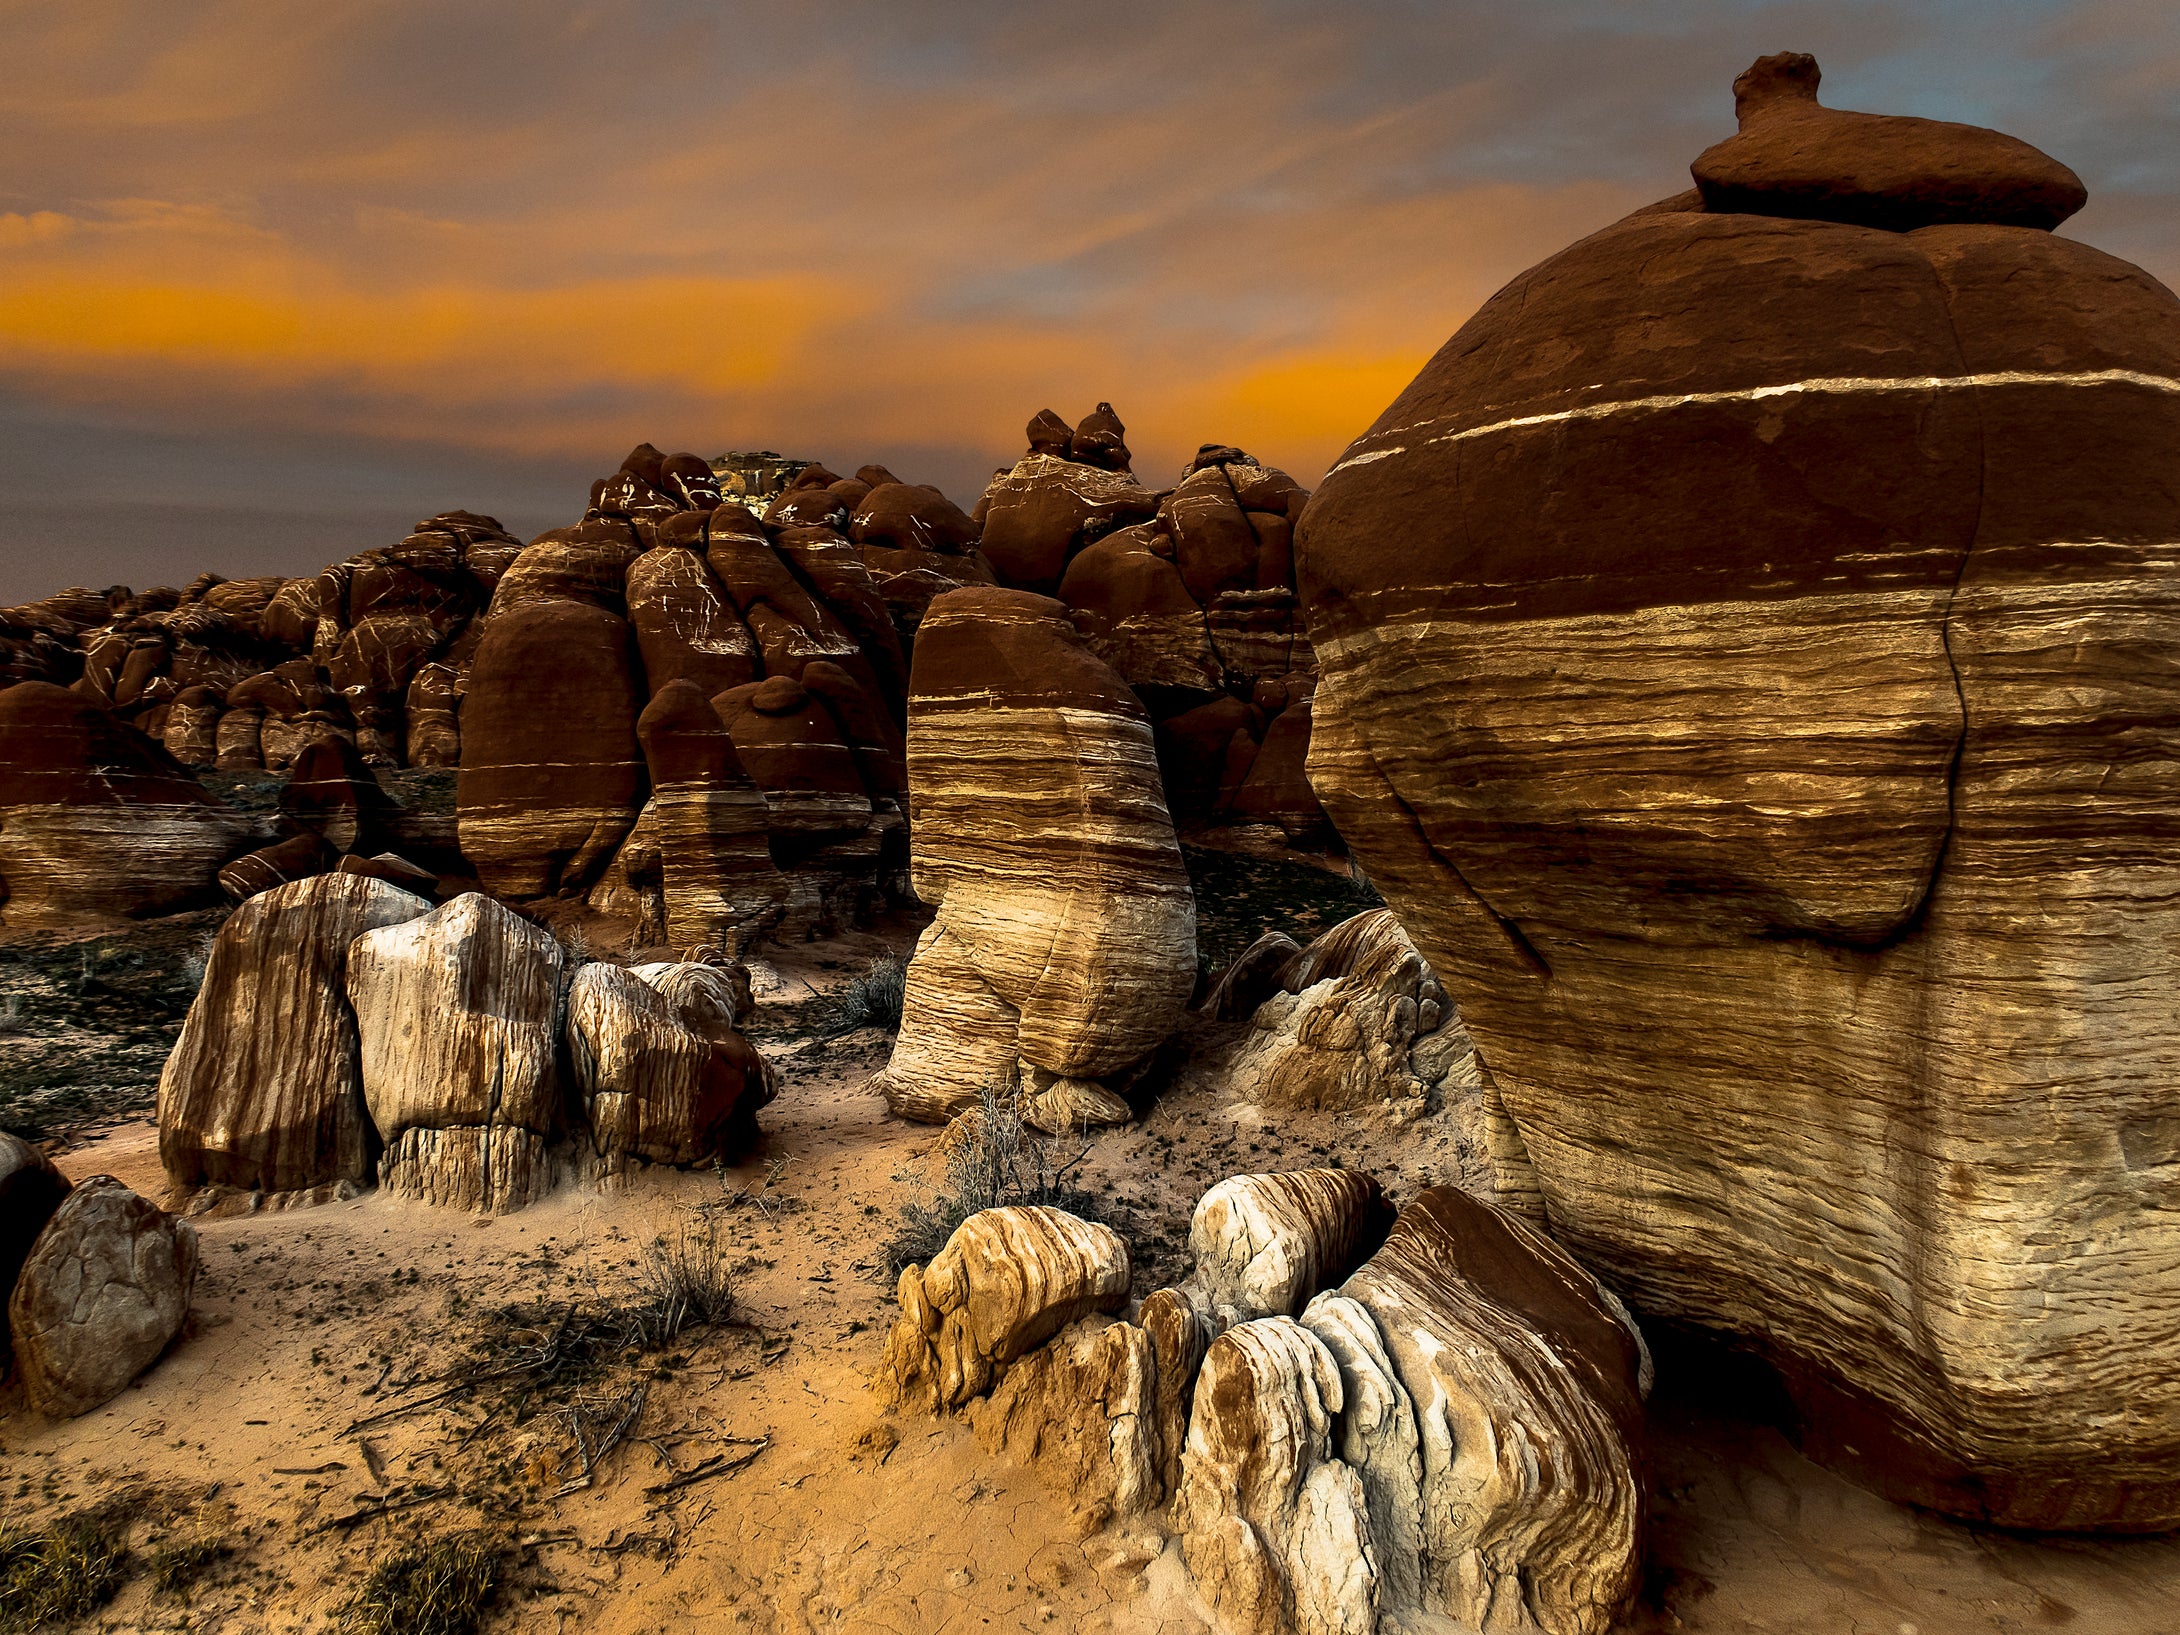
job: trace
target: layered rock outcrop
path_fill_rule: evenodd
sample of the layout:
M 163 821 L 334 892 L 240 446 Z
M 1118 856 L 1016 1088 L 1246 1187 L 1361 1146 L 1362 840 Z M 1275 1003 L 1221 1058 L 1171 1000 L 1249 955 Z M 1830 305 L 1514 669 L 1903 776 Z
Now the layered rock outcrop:
M 896 1286 L 899 1309 L 875 1383 L 882 1401 L 930 1409 L 955 1408 L 989 1391 L 999 1371 L 1080 1318 L 1126 1305 L 1131 1268 L 1125 1243 L 1110 1229 L 1047 1206 L 1015 1206 L 982 1211 L 966 1220 L 927 1265 L 905 1267 Z
M 27 681 L 0 690 L 0 880 L 7 892 L 0 916 L 11 928 L 140 917 L 196 906 L 216 896 L 217 871 L 231 858 L 270 837 L 267 826 L 212 797 L 163 747 L 101 705 L 51 682 Z
M 765 930 L 804 935 L 837 922 L 899 873 L 905 850 L 900 726 L 905 661 L 887 600 L 856 546 L 840 533 L 852 505 L 820 468 L 809 468 L 759 516 L 723 500 L 703 461 L 642 446 L 596 486 L 584 521 L 534 540 L 502 577 L 484 618 L 462 705 L 461 845 L 489 889 L 520 901 L 559 897 L 624 924 L 629 947 L 658 940 L 738 951 Z M 713 708 L 725 735 L 699 718 Z
M 1405 1206 L 1383 1246 L 1337 1293 L 1312 1302 L 1301 1321 L 1337 1353 L 1346 1386 L 1340 1442 L 1369 1496 L 1381 1607 L 1438 1612 L 1480 1629 L 1540 1629 L 1551 1635 L 1604 1635 L 1630 1604 L 1639 1585 L 1644 1498 L 1640 1449 L 1649 1360 L 1639 1333 L 1613 1297 L 1545 1235 L 1456 1189 L 1432 1187 Z
M 36 1410 L 56 1419 L 83 1415 L 114 1397 L 164 1353 L 185 1322 L 200 1257 L 194 1227 L 165 1213 L 112 1176 L 94 1175 L 77 1184 L 53 1210 L 20 1270 L 7 1304 L 8 1327 L 27 1398 Z
M 1205 444 L 1172 489 L 1146 490 L 1129 471 L 1119 420 L 1104 406 L 1065 437 L 1059 417 L 1046 410 L 1029 424 L 1030 454 L 997 475 L 978 508 L 986 553 L 1004 583 L 1055 595 L 1072 609 L 1090 648 L 1137 690 L 1155 722 L 1171 812 L 1184 824 L 1277 824 L 1293 842 L 1319 842 L 1330 833 L 1304 771 L 1315 670 L 1294 589 L 1292 529 L 1308 494 L 1288 476 L 1227 445 Z
M 873 1082 L 897 1114 L 936 1123 L 974 1101 L 986 1085 L 1019 1086 L 1028 1116 L 1042 1124 L 1108 1122 L 1128 1116 L 1110 1081 L 1142 1062 L 1178 1023 L 1196 978 L 1193 898 L 1158 781 L 1148 722 L 1126 685 L 1082 646 L 1059 603 L 1024 591 L 966 589 L 934 601 L 917 640 L 910 715 L 914 890 L 938 911 L 909 964 L 902 1025 L 891 1063 Z
M 1350 1171 L 1230 1177 L 1200 1200 L 1191 1236 L 1196 1268 L 1184 1286 L 1154 1291 L 1125 1319 L 1126 1254 L 1105 1230 L 1054 1210 L 999 1209 L 971 1217 L 929 1267 L 903 1272 L 899 1315 L 874 1384 L 891 1407 L 967 1411 L 984 1446 L 1026 1462 L 1073 1501 L 1085 1526 L 1165 1508 L 1197 1588 L 1230 1630 L 1262 1635 L 1448 1627 L 1600 1635 L 1630 1606 L 1637 1585 L 1644 1506 L 1641 1430 L 1650 1359 L 1618 1299 L 1540 1231 L 1453 1188 L 1427 1188 L 1393 1220 L 1374 1179 Z
M 1278 1174 L 1234 1176 L 1214 1186 L 1200 1198 L 1192 1217 L 1189 1244 L 1195 1270 L 1190 1287 L 1199 1292 L 1220 1328 L 1271 1315 L 1296 1315 L 1319 1290 L 1337 1283 L 1382 1243 L 1393 1216 L 1376 1178 L 1354 1170 L 1322 1169 Z
M 344 988 L 355 1015 L 363 1102 L 382 1150 L 377 1178 L 390 1191 L 450 1207 L 496 1212 L 520 1208 L 549 1192 L 554 1178 L 548 1148 L 563 1131 L 555 1011 L 563 959 L 555 939 L 491 898 L 470 892 L 428 914 L 362 933 L 349 944 Z
M 157 1101 L 162 1163 L 172 1184 L 184 1194 L 206 1187 L 272 1195 L 368 1187 L 380 1145 L 365 1103 L 357 1024 L 344 985 L 349 946 L 366 933 L 430 913 L 430 901 L 374 878 L 334 872 L 274 888 L 246 900 L 226 921 L 215 940 L 201 987 L 162 1073 Z
M 1355 1469 L 1333 1455 L 1333 1429 L 1345 1402 L 1340 1368 L 1321 1340 L 1288 1316 L 1249 1321 L 1220 1335 L 1207 1350 L 1198 1379 L 1174 1510 L 1185 1560 L 1200 1592 L 1231 1629 L 1262 1635 L 1376 1635 L 1378 1573 L 1363 1485 Z
M 1472 1041 L 1448 995 L 1389 909 L 1375 909 L 1354 917 L 1297 950 L 1289 939 L 1265 940 L 1244 955 L 1204 1007 L 1213 1016 L 1248 1015 L 1249 1030 L 1216 1055 L 1213 1071 L 1231 1096 L 1270 1108 L 1321 1108 L 1345 1111 L 1387 1106 L 1416 1112 L 1448 1100 L 1476 1101 L 1485 1088 Z
M 1645 1309 L 1738 1335 L 1777 1362 L 1798 1399 L 1810 1448 L 1919 1503 L 2007 1526 L 2161 1528 L 2180 1522 L 2180 1229 L 2165 1083 L 2180 1037 L 2171 1006 L 2175 848 L 2174 540 L 2180 539 L 2180 302 L 2141 270 L 2044 230 L 2080 196 L 2062 167 L 1986 133 L 1818 109 L 1813 62 L 1771 59 L 1743 78 L 1743 133 L 1697 162 L 1700 190 L 1632 215 L 1526 273 L 1479 312 L 1334 468 L 1301 519 L 1298 570 L 1319 664 L 1309 775 L 1345 837 L 1459 1005 L 1508 1115 L 1502 1184 L 1535 1192 L 1558 1237 Z

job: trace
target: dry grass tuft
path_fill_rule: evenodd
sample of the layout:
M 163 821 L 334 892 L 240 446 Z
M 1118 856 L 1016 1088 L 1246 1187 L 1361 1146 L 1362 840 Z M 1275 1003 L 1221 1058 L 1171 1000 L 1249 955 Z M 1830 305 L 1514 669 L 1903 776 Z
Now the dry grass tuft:
M 502 1561 L 499 1543 L 486 1534 L 466 1531 L 410 1546 L 377 1567 L 344 1611 L 345 1626 L 356 1635 L 473 1635 L 501 1578 Z
M 151 1566 L 154 1585 L 160 1592 L 171 1595 L 186 1596 L 212 1566 L 231 1553 L 228 1545 L 218 1538 L 196 1537 L 163 1544 L 152 1553 Z
M 0 1528 L 0 1633 L 63 1629 L 108 1602 L 125 1581 L 126 1524 L 118 1517 L 102 1509 L 66 1517 L 44 1528 Z
M 906 962 L 900 955 L 888 953 L 871 959 L 864 973 L 850 980 L 841 990 L 834 1002 L 822 1037 L 836 1038 L 866 1026 L 897 1033 L 901 1023 L 905 999 Z
M 896 1277 L 907 1265 L 928 1262 L 968 1217 L 985 1209 L 1014 1205 L 1050 1205 L 1090 1220 L 1105 1219 L 1097 1198 L 1067 1184 L 1067 1178 L 1092 1150 L 1087 1142 L 1064 1154 L 1059 1140 L 1041 1137 L 1022 1122 L 1012 1097 L 987 1084 L 977 1105 L 962 1112 L 942 1137 L 947 1169 L 946 1185 L 929 1204 L 907 1203 L 901 1210 L 901 1228 L 885 1247 L 888 1271 Z
M 720 1325 L 730 1318 L 734 1305 L 734 1271 L 721 1240 L 721 1226 L 709 1211 L 699 1208 L 683 1208 L 655 1226 L 638 1268 L 639 1299 L 627 1310 L 645 1348 L 664 1348 L 691 1324 Z

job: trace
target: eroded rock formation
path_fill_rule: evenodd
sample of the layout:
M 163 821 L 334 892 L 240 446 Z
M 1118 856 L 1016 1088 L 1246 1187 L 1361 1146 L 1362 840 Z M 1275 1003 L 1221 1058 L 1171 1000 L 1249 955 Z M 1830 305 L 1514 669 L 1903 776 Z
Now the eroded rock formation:
M 1698 161 L 1700 190 L 1636 213 L 1522 275 L 1465 326 L 1325 479 L 1298 530 L 1299 575 L 1319 663 L 1309 774 L 1342 833 L 1458 1003 L 1509 1117 L 1501 1185 L 1536 1191 L 1558 1237 L 1647 1310 L 1743 1336 L 1784 1370 L 1812 1450 L 1922 1504 L 2016 1527 L 2167 1528 L 2180 1521 L 2180 1240 L 2166 1083 L 2180 1043 L 2173 1007 L 2179 715 L 2170 670 L 2180 515 L 2180 302 L 2141 270 L 2044 229 L 2080 198 L 2064 168 L 1989 133 L 1820 110 L 1810 62 L 1774 58 L 1743 77 L 1743 133 Z
M 1062 438 L 1060 417 L 1044 410 L 1029 426 L 1030 454 L 995 478 L 978 508 L 986 553 L 1004 583 L 1056 595 L 1074 612 L 1090 648 L 1137 690 L 1155 722 L 1171 812 L 1185 824 L 1276 824 L 1292 841 L 1318 843 L 1329 833 L 1304 771 L 1315 669 L 1294 590 L 1292 531 L 1308 493 L 1289 477 L 1224 444 L 1205 444 L 1171 490 L 1146 490 L 1129 471 L 1118 421 L 1102 403 L 1097 414 Z
M 40 1149 L 7 1132 L 0 1131 L 0 1312 L 4 1312 L 18 1276 L 41 1230 L 69 1191 L 69 1184 Z M 0 1365 L 5 1363 L 7 1343 L 4 1324 L 0 1324 Z
M 1021 1206 L 984 1210 L 965 1221 L 928 1265 L 905 1267 L 897 1285 L 899 1311 L 877 1376 L 880 1400 L 907 1407 L 956 1408 L 989 1391 L 1000 1370 L 1081 1317 L 1120 1310 L 1127 1302 L 1130 1268 L 1126 1245 L 1113 1231 L 1054 1208 Z
M 1232 1015 L 1253 991 L 1272 990 L 1252 1009 L 1249 1031 L 1217 1057 L 1216 1072 L 1232 1096 L 1267 1107 L 1351 1110 L 1383 1106 L 1419 1112 L 1440 1099 L 1475 1100 L 1484 1086 L 1472 1042 L 1451 1000 L 1389 909 L 1375 909 L 1349 919 L 1280 961 L 1267 977 L 1262 970 L 1289 940 L 1260 941 L 1229 974 L 1235 981 L 1207 1001 L 1207 1012 Z
M 873 1083 L 899 1115 L 938 1123 L 975 1100 L 986 1085 L 1020 1086 L 1028 1117 L 1046 1126 L 1124 1120 L 1128 1110 L 1106 1082 L 1143 1062 L 1179 1021 L 1196 977 L 1193 898 L 1161 792 L 1147 719 L 1132 692 L 1081 644 L 1059 603 L 1024 591 L 966 589 L 934 601 L 917 640 L 910 720 L 914 890 L 938 911 L 909 964 L 903 1022 L 891 1063 Z
M 139 917 L 192 907 L 216 896 L 216 873 L 229 859 L 270 837 L 267 826 L 212 797 L 157 743 L 81 693 L 45 681 L 26 681 L 0 690 L 0 881 L 7 891 L 1 917 L 12 928 Z
M 554 1013 L 563 955 L 553 937 L 488 897 L 469 892 L 428 914 L 359 934 L 348 947 L 345 989 L 355 1015 L 363 1101 L 382 1151 L 377 1178 L 392 1192 L 471 1211 L 501 1212 L 522 1207 L 549 1192 L 553 1179 L 548 1147 L 562 1131 Z
M 1378 1572 L 1363 1486 L 1355 1470 L 1333 1455 L 1332 1432 L 1345 1400 L 1339 1364 L 1322 1342 L 1301 1324 L 1283 1315 L 1247 1322 L 1220 1335 L 1209 1347 L 1199 1373 L 1174 1508 L 1183 1554 L 1199 1591 L 1231 1629 L 1251 1635 L 1376 1635 Z
M 778 1093 L 774 1071 L 738 1030 L 737 990 L 732 974 L 719 968 L 691 962 L 628 967 L 592 962 L 578 970 L 567 1001 L 568 1045 L 599 1174 L 617 1176 L 639 1162 L 683 1166 L 737 1159 L 756 1136 L 756 1112 Z
M 1613 1297 L 1544 1234 L 1455 1188 L 1429 1188 L 1404 1207 L 1383 1247 L 1332 1297 L 1314 1301 L 1301 1320 L 1337 1353 L 1346 1390 L 1340 1441 L 1369 1494 L 1382 1606 L 1439 1612 L 1481 1629 L 1540 1629 L 1550 1635 L 1603 1635 L 1632 1601 L 1640 1579 L 1642 1402 L 1650 1364 L 1639 1333 Z
M 350 944 L 365 933 L 418 918 L 431 911 L 430 901 L 376 879 L 333 872 L 250 896 L 226 921 L 215 940 L 201 987 L 162 1073 L 158 1097 L 161 1159 L 171 1183 L 184 1194 L 205 1187 L 271 1194 L 367 1187 L 378 1155 L 378 1140 L 364 1101 L 357 1024 L 343 985 Z
M 1195 1271 L 1190 1283 L 1203 1297 L 1220 1328 L 1261 1317 L 1298 1314 L 1317 1291 L 1339 1282 L 1382 1242 L 1393 1215 L 1375 1178 L 1355 1170 L 1323 1169 L 1275 1174 L 1234 1176 L 1204 1192 L 1192 1216 L 1189 1243 Z

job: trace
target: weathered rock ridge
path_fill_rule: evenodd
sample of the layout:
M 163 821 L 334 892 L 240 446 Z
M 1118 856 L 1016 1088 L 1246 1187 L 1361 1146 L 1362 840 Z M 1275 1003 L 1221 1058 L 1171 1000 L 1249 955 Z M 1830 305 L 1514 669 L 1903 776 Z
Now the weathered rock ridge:
M 900 1280 L 900 1311 L 873 1383 L 881 1402 L 898 1409 L 967 1412 L 984 1446 L 1024 1461 L 1071 1498 L 1086 1525 L 1160 1511 L 1200 1592 L 1230 1631 L 1256 1635 L 1387 1634 L 1448 1621 L 1473 1629 L 1601 1635 L 1630 1607 L 1639 1579 L 1643 1517 L 1642 1400 L 1650 1385 L 1647 1349 L 1620 1302 L 1543 1233 L 1453 1188 L 1426 1188 L 1393 1220 L 1374 1179 L 1350 1171 L 1233 1176 L 1201 1199 L 1191 1236 L 1197 1268 L 1186 1285 L 1155 1291 L 1126 1316 L 1127 1253 L 1109 1231 L 1051 1209 L 996 1209 L 970 1217 L 928 1267 L 907 1267 Z

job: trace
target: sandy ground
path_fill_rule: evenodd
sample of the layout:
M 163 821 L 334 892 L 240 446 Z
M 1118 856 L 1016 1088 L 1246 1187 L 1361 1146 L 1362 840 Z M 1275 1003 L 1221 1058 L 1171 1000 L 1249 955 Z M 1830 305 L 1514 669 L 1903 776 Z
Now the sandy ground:
M 488 1629 L 636 1635 L 653 1631 L 1199 1631 L 1207 1627 L 1169 1543 L 1145 1525 L 1080 1537 L 1065 1494 L 980 1449 L 963 1422 L 880 1418 L 865 1387 L 893 1312 L 882 1250 L 904 1201 L 929 1196 L 932 1131 L 891 1121 L 860 1084 L 883 1059 L 887 1040 L 868 1031 L 827 1046 L 765 1038 L 785 1081 L 759 1149 L 733 1171 L 655 1177 L 611 1195 L 567 1191 L 519 1215 L 486 1220 L 378 1196 L 314 1209 L 198 1222 L 205 1253 L 190 1332 L 133 1388 L 84 1420 L 52 1425 L 0 1396 L 0 1509 L 20 1522 L 121 1493 L 134 1494 L 138 1558 L 172 1539 L 215 1538 L 231 1550 L 186 1597 L 155 1591 L 142 1573 L 88 1627 L 118 1631 L 328 1630 L 366 1573 L 402 1544 L 480 1525 L 506 1544 L 510 1566 Z M 2054 1628 L 2151 1634 L 2180 1629 L 2180 1540 L 2078 1541 L 1982 1534 L 1876 1499 L 1803 1460 L 1774 1429 L 1722 1412 L 1697 1383 L 1666 1380 L 1654 1405 L 1654 1587 L 1633 1629 L 1891 1635 Z M 1341 1160 L 1375 1168 L 1398 1195 L 1465 1162 L 1451 1129 L 1326 1116 L 1269 1123 L 1185 1073 L 1141 1126 L 1100 1136 L 1079 1172 L 1087 1189 L 1108 1196 L 1139 1247 L 1139 1293 L 1178 1272 L 1187 1213 L 1202 1185 L 1227 1173 Z M 562 1312 L 610 1310 L 640 1282 L 640 1248 L 660 1226 L 709 1217 L 738 1261 L 741 1327 L 692 1331 L 661 1352 L 615 1356 L 555 1390 L 492 1382 L 359 1427 L 468 1373 L 538 1355 Z M 142 1119 L 113 1127 L 61 1156 L 72 1175 L 110 1172 L 151 1195 L 160 1189 L 154 1129 Z M 861 936 L 780 958 L 783 1009 L 858 966 L 879 940 Z M 581 1471 L 575 1424 L 594 1448 L 641 1386 L 641 1412 L 587 1489 L 559 1491 Z

